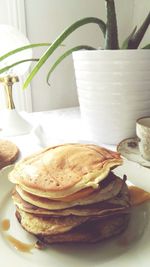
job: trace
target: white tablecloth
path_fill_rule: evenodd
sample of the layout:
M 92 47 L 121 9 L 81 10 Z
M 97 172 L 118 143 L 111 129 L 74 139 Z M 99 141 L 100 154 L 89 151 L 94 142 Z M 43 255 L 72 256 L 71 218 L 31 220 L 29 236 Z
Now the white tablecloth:
M 35 152 L 46 146 L 50 145 L 54 145 L 62 143 L 74 142 L 89 143 L 93 143 L 98 144 L 94 140 L 90 140 L 88 134 L 85 130 L 83 125 L 81 121 L 79 107 L 73 107 L 71 108 L 59 109 L 50 111 L 38 112 L 29 113 L 23 112 L 19 113 L 32 125 L 32 129 L 30 133 L 26 135 L 12 136 L 5 136 L 1 134 L 1 138 L 13 141 L 19 148 L 21 152 L 21 158 Z M 104 146 L 114 150 L 116 147 L 111 146 Z M 98 145 L 103 145 L 102 143 Z M 1 128 L 1 123 L 0 126 Z

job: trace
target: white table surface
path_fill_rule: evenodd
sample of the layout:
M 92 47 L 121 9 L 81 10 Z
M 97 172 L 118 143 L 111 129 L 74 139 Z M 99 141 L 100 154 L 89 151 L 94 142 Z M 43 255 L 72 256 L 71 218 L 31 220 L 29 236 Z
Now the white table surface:
M 85 143 L 93 143 L 105 146 L 115 151 L 115 147 L 97 143 L 96 141 L 89 138 L 88 134 L 85 130 L 81 120 L 79 107 L 70 107 L 72 108 L 67 108 L 48 111 L 40 112 L 35 112 L 31 113 L 21 112 L 20 114 L 32 125 L 32 129 L 30 133 L 26 135 L 10 136 L 6 136 L 1 133 L 0 139 L 1 138 L 13 141 L 19 148 L 21 152 L 21 158 L 35 152 L 46 146 L 50 145 L 54 145 L 62 143 L 74 142 Z M 0 117 L 2 120 L 1 114 Z M 1 123 L 0 126 L 1 128 Z

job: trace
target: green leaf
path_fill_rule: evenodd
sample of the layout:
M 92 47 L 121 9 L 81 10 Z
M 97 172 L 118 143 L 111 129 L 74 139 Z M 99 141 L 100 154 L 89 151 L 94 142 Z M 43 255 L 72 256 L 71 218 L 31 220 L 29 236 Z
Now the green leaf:
M 39 70 L 47 60 L 57 48 L 68 36 L 78 28 L 82 26 L 83 25 L 90 23 L 94 23 L 98 24 L 98 25 L 102 31 L 105 37 L 106 27 L 106 26 L 104 22 L 98 18 L 94 17 L 88 17 L 77 21 L 70 26 L 64 30 L 64 32 L 59 35 L 57 39 L 53 42 L 47 50 L 42 56 L 39 61 L 35 66 L 27 78 L 24 84 L 24 89 L 28 86 L 30 82 Z
M 139 29 L 136 33 L 131 39 L 128 46 L 129 49 L 137 49 L 145 34 L 148 27 L 149 27 L 150 23 L 150 11 L 149 14 L 147 16 L 145 20 Z
M 106 4 L 107 14 L 106 34 L 105 39 L 105 49 L 119 49 L 118 37 L 117 22 L 115 7 L 115 5 L 114 0 L 105 0 Z
M 51 43 L 35 43 L 37 44 L 32 44 L 20 47 L 16 49 L 12 50 L 0 57 L 0 61 L 1 61 L 10 56 L 20 52 L 24 50 L 36 47 L 47 46 L 51 45 L 49 44 Z
M 147 45 L 142 48 L 143 49 L 150 49 L 150 44 Z
M 137 26 L 136 26 L 131 33 L 124 41 L 121 47 L 121 49 L 128 49 L 128 46 L 131 39 L 134 35 L 137 28 Z
M 50 85 L 49 80 L 51 74 L 54 70 L 65 58 L 71 54 L 72 54 L 72 52 L 84 49 L 89 50 L 94 50 L 96 49 L 90 46 L 84 45 L 79 45 L 81 46 L 77 46 L 70 49 L 60 56 L 50 69 L 47 75 L 47 78 L 46 78 L 48 85 Z
M 40 59 L 36 59 L 30 58 L 32 59 L 27 59 L 19 61 L 16 62 L 1 69 L 0 70 L 0 74 L 5 72 L 11 68 L 16 66 L 17 65 L 30 61 L 37 61 Z

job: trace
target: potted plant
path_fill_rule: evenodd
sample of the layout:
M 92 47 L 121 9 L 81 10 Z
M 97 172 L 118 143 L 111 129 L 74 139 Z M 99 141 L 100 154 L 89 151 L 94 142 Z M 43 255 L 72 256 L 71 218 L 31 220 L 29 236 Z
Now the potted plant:
M 76 22 L 63 31 L 40 58 L 27 78 L 24 84 L 25 89 L 41 67 L 64 40 L 72 33 L 83 25 L 90 23 L 96 23 L 103 33 L 104 39 L 104 48 L 97 49 L 87 45 L 81 45 L 71 48 L 58 58 L 47 74 L 47 82 L 49 82 L 49 78 L 51 74 L 60 62 L 67 56 L 73 53 L 76 81 L 77 86 L 82 119 L 88 129 L 89 137 L 93 140 L 105 143 L 114 144 L 118 143 L 122 139 L 131 136 L 135 134 L 135 122 L 138 117 L 150 115 L 150 77 L 149 73 L 150 67 L 150 43 L 142 49 L 137 49 L 150 23 L 150 12 L 147 16 L 140 28 L 135 27 L 129 36 L 125 40 L 121 46 L 119 46 L 116 14 L 114 0 L 105 0 L 106 5 L 107 21 L 106 23 L 100 19 L 95 17 L 84 18 Z M 19 61 L 13 64 L 20 64 Z M 4 71 L 1 68 L 0 73 Z M 3 59 L 8 56 L 4 55 Z

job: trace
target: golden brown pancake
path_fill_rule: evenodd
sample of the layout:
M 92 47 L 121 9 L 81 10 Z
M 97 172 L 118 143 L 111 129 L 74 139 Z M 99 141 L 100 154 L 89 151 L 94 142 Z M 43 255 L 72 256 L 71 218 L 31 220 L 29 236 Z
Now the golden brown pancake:
M 80 216 L 90 216 L 88 217 L 95 216 L 101 216 L 114 214 L 121 213 L 125 213 L 129 212 L 129 206 L 130 208 L 129 199 L 129 195 L 127 186 L 124 184 L 121 191 L 118 196 L 108 200 L 88 205 L 80 206 L 80 205 L 64 209 L 54 210 L 52 210 L 40 208 L 27 202 L 23 200 L 17 192 L 16 190 L 13 191 L 12 196 L 14 202 L 18 209 L 26 212 L 29 213 L 37 215 L 43 215 L 43 218 L 45 215 L 58 216 L 56 217 L 73 215 Z
M 62 243 L 94 243 L 111 237 L 121 233 L 124 229 L 125 230 L 128 224 L 129 218 L 129 214 L 118 214 L 114 216 L 109 216 L 101 218 L 96 218 L 93 220 L 88 220 L 79 225 L 75 227 L 71 230 L 64 233 L 50 234 L 50 235 L 43 233 L 45 234 L 36 234 L 37 238 L 45 244 Z M 27 231 L 31 232 L 32 230 L 29 226 L 28 230 L 28 225 L 24 223 L 24 218 L 23 220 L 22 214 L 17 211 L 16 215 L 18 219 L 21 224 Z
M 93 189 L 92 187 L 88 187 L 88 188 L 81 189 L 81 190 L 70 195 L 65 197 L 53 199 L 57 201 L 68 202 L 72 202 L 74 201 L 82 198 L 82 199 L 86 197 L 88 197 L 93 193 L 97 191 L 97 189 Z
M 9 176 L 10 181 L 16 184 L 19 184 L 22 189 L 37 196 L 55 199 L 59 199 L 73 194 L 85 188 L 93 188 L 95 189 L 99 187 L 99 183 L 107 176 L 111 169 L 123 163 L 119 153 L 111 151 L 101 147 L 95 145 L 73 144 L 67 144 L 54 147 L 49 147 L 33 155 L 24 159 L 17 163 L 14 169 Z
M 21 224 L 24 229 L 29 232 L 35 235 L 40 234 L 45 235 L 49 235 L 61 233 L 64 233 L 81 224 L 89 219 L 89 217 L 83 216 L 75 216 L 73 215 L 62 217 L 42 216 L 29 213 L 26 212 L 19 209 L 17 211 L 21 218 Z
M 101 182 L 101 186 L 95 191 L 87 197 L 81 198 L 77 200 L 70 202 L 65 202 L 61 201 L 51 200 L 47 198 L 39 197 L 29 193 L 23 190 L 17 184 L 16 189 L 17 193 L 18 192 L 22 199 L 29 203 L 41 208 L 53 210 L 66 209 L 64 208 L 72 207 L 78 205 L 85 205 L 99 202 L 107 200 L 112 198 L 116 196 L 121 190 L 123 183 L 123 181 L 112 173 L 110 173 L 107 178 Z
M 16 161 L 19 155 L 19 150 L 18 148 L 13 142 L 6 140 L 1 139 L 0 142 L 0 169 L 13 163 Z

